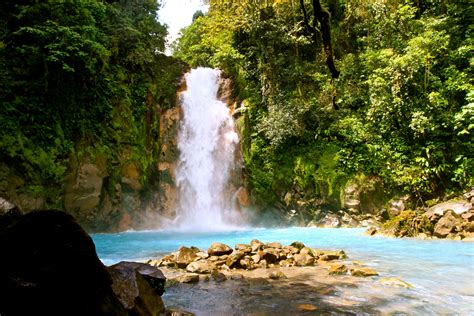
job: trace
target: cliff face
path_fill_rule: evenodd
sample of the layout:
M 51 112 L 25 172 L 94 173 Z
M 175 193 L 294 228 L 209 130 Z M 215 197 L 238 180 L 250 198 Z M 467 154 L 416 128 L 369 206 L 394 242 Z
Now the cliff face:
M 81 225 L 91 232 L 106 231 L 120 231 L 130 229 L 150 229 L 158 227 L 162 217 L 172 217 L 177 201 L 177 192 L 174 182 L 174 171 L 179 154 L 177 148 L 177 136 L 179 127 L 180 111 L 179 106 L 163 108 L 150 98 L 147 102 L 147 110 L 138 128 L 125 120 L 128 114 L 118 111 L 110 124 L 116 128 L 109 133 L 114 135 L 115 140 L 103 139 L 87 142 L 82 140 L 77 143 L 75 149 L 64 159 L 55 162 L 58 167 L 63 169 L 59 178 L 54 181 L 43 178 L 43 170 L 29 166 L 21 159 L 14 161 L 0 156 L 0 196 L 14 204 L 25 214 L 34 210 L 52 208 L 64 210 L 75 217 Z M 138 142 L 133 141 L 134 135 L 129 131 L 134 128 L 138 129 L 134 132 L 139 135 Z
M 61 209 L 74 216 L 81 225 L 91 232 L 120 231 L 131 229 L 152 229 L 160 227 L 164 221 L 175 219 L 179 198 L 179 191 L 175 182 L 175 173 L 179 158 L 178 135 L 182 116 L 178 92 L 187 89 L 183 81 L 177 87 L 178 99 L 173 107 L 167 106 L 163 108 L 150 97 L 147 101 L 147 110 L 141 123 L 139 144 L 134 143 L 131 137 L 120 136 L 120 144 L 110 144 L 104 138 L 93 142 L 78 141 L 75 149 L 62 163 L 64 170 L 58 182 L 49 182 L 41 177 L 41 170 L 24 170 L 22 163 L 11 161 L 5 161 L 0 164 L 0 196 L 14 204 L 25 214 L 35 210 L 51 208 Z M 250 206 L 251 202 L 247 191 L 243 186 L 243 162 L 241 152 L 237 150 L 235 156 L 236 166 L 233 170 L 228 188 L 229 195 L 234 197 L 235 207 L 242 209 Z M 219 98 L 228 105 L 232 112 L 236 104 L 231 97 L 231 81 L 223 78 L 220 83 Z M 127 115 L 119 111 L 111 125 L 118 126 L 114 132 L 120 135 L 127 135 L 127 130 L 134 127 L 123 118 Z

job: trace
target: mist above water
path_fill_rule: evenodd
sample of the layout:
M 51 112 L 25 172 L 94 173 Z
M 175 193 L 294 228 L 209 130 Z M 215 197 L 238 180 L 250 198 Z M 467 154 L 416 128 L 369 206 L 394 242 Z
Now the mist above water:
M 226 105 L 217 99 L 217 94 L 219 86 L 220 71 L 208 68 L 196 68 L 186 75 L 186 81 L 187 89 L 181 95 L 183 117 L 178 138 L 178 147 L 180 151 L 179 163 L 176 172 L 176 179 L 180 192 L 180 203 L 174 229 L 189 231 L 209 231 L 224 230 L 235 228 L 239 223 L 239 215 L 232 202 L 232 195 L 229 191 L 229 184 L 230 174 L 235 165 L 235 151 L 239 141 L 238 136 L 234 129 L 234 121 Z

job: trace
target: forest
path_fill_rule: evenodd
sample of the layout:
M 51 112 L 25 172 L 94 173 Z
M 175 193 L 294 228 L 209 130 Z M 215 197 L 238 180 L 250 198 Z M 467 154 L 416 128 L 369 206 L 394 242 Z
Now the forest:
M 221 68 L 236 81 L 235 97 L 242 102 L 245 109 L 244 150 L 250 183 L 260 199 L 270 202 L 277 197 L 274 192 L 285 192 L 290 187 L 296 191 L 338 198 L 341 189 L 349 180 L 368 186 L 375 181 L 381 181 L 386 190 L 413 194 L 421 205 L 433 197 L 473 186 L 473 155 L 472 8 L 467 1 L 383 1 L 325 1 L 323 9 L 330 15 L 330 34 L 337 76 L 327 66 L 322 24 L 313 15 L 318 1 L 234 1 L 211 1 L 209 14 L 197 17 L 192 25 L 183 30 L 183 36 L 175 46 L 175 56 L 194 66 L 207 66 Z M 307 11 L 307 24 L 302 7 Z
M 257 205 L 282 205 L 287 192 L 307 202 L 318 198 L 319 203 L 338 203 L 344 187 L 351 183 L 368 190 L 379 188 L 388 196 L 411 194 L 417 206 L 423 206 L 433 198 L 451 195 L 473 187 L 473 117 L 474 113 L 472 7 L 467 1 L 427 0 L 338 0 L 316 1 L 277 0 L 271 1 L 209 1 L 209 12 L 196 12 L 192 25 L 182 30 L 182 36 L 172 44 L 173 57 L 164 55 L 166 27 L 158 22 L 159 4 L 152 0 L 126 1 L 3 1 L 0 8 L 2 28 L 0 43 L 1 136 L 0 145 L 3 178 L 10 173 L 20 174 L 27 184 L 20 189 L 45 198 L 45 206 L 55 207 L 61 204 L 62 183 L 70 155 L 90 155 L 104 164 L 111 179 L 119 179 L 124 152 L 122 148 L 127 146 L 126 160 L 137 160 L 141 183 L 150 183 L 159 154 L 152 140 L 157 138 L 159 121 L 150 119 L 160 115 L 153 103 L 164 109 L 174 106 L 181 75 L 190 67 L 206 66 L 221 69 L 233 82 L 233 96 L 239 117 L 237 121 L 241 133 L 246 183 Z M 7 184 L 3 181 L 2 191 L 7 192 Z

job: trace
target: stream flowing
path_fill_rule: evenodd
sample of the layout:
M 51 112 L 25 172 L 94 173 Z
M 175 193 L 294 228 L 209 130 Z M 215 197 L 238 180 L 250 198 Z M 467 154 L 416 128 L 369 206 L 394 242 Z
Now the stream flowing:
M 322 299 L 328 304 L 350 303 L 346 310 L 371 314 L 375 311 L 382 313 L 429 315 L 474 315 L 474 282 L 472 273 L 474 269 L 474 243 L 443 240 L 400 239 L 364 236 L 362 229 L 278 228 L 273 229 L 254 229 L 224 232 L 215 232 L 201 233 L 195 232 L 183 233 L 160 231 L 136 232 L 127 232 L 115 234 L 97 234 L 93 235 L 99 257 L 107 265 L 123 260 L 143 261 L 175 251 L 182 245 L 198 247 L 205 250 L 215 240 L 232 246 L 238 243 L 249 243 L 251 239 L 256 238 L 264 242 L 276 241 L 286 244 L 299 240 L 311 247 L 323 249 L 342 249 L 346 251 L 350 261 L 359 260 L 366 266 L 373 267 L 380 273 L 380 277 L 396 277 L 413 285 L 413 289 L 400 289 L 383 286 L 376 280 L 361 280 L 357 287 L 349 288 L 341 287 L 334 293 L 322 295 Z M 212 304 L 231 303 L 237 300 L 234 289 L 229 289 L 229 295 L 222 297 L 216 302 L 216 295 L 224 296 L 225 291 L 208 289 L 204 292 L 182 291 L 173 290 L 164 295 L 165 305 L 167 302 L 193 310 L 199 315 L 209 315 L 208 311 Z M 278 299 L 276 295 L 265 311 L 286 314 L 281 308 L 287 305 L 288 298 Z M 255 297 L 251 296 L 238 298 L 242 308 L 255 303 Z M 264 291 L 271 296 L 272 290 L 264 287 Z M 248 309 L 243 309 L 241 313 L 245 314 Z

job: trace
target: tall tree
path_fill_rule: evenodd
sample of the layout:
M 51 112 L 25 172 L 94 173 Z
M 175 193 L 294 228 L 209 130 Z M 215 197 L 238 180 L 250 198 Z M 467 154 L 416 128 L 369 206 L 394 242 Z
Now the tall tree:
M 305 5 L 305 0 L 300 0 L 300 6 L 303 13 L 304 21 L 305 26 L 307 30 L 311 35 L 313 41 L 316 42 L 319 40 L 319 36 L 321 35 L 323 41 L 324 49 L 326 56 L 326 63 L 331 73 L 332 79 L 338 79 L 340 72 L 336 68 L 334 61 L 333 50 L 331 40 L 330 15 L 328 11 L 322 7 L 319 0 L 312 0 L 313 18 L 311 22 L 307 9 Z

